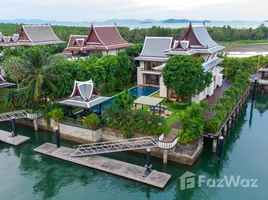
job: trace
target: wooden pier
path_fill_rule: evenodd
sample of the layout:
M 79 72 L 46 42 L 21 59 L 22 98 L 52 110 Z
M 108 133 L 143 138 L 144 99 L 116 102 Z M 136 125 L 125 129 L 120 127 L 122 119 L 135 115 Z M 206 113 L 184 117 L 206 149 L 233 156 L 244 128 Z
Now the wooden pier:
M 0 130 L 0 141 L 14 146 L 18 146 L 28 141 L 29 139 L 30 141 L 30 138 L 25 136 L 17 135 L 19 136 L 12 137 L 12 136 L 11 132 L 7 132 L 7 131 Z
M 153 170 L 147 177 L 143 177 L 146 168 L 139 166 L 120 161 L 100 156 L 97 155 L 85 157 L 73 157 L 69 156 L 74 152 L 74 149 L 63 147 L 57 148 L 56 144 L 46 143 L 33 150 L 36 152 L 66 161 L 74 163 L 91 168 L 109 173 L 126 178 L 139 182 L 141 182 L 155 187 L 163 189 L 171 177 L 171 175 Z
M 214 133 L 204 133 L 203 136 L 209 138 L 213 139 L 213 143 L 212 150 L 214 152 L 216 152 L 217 148 L 217 144 L 218 144 L 220 140 L 219 139 L 222 135 L 225 136 L 226 136 L 227 132 L 227 129 L 232 127 L 234 121 L 236 120 L 237 116 L 241 111 L 243 106 L 247 104 L 247 99 L 250 93 L 250 87 L 248 87 L 248 88 L 244 93 L 238 102 L 235 107 L 224 122 L 223 123 L 217 132 L 218 133 L 212 134 Z

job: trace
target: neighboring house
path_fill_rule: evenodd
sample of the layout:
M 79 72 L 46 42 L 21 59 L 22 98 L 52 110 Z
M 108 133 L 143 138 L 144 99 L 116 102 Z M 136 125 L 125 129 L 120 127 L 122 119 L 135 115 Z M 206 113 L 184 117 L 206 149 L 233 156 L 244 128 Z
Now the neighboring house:
M 126 48 L 131 46 L 133 45 L 129 43 L 124 40 L 118 30 L 116 26 L 116 25 L 111 26 L 95 27 L 93 24 L 88 35 L 70 35 L 70 38 L 67 47 L 64 52 L 64 55 L 69 56 L 71 56 L 77 54 L 81 55 L 86 56 L 90 55 L 96 52 L 100 52 L 104 55 L 116 55 L 120 52 L 124 50 Z
M 173 38 L 170 47 L 165 49 L 162 58 L 163 58 L 162 62 L 164 63 L 167 59 L 167 57 L 172 56 L 188 55 L 194 57 L 203 57 L 204 61 L 203 65 L 204 71 L 212 72 L 213 76 L 213 80 L 211 84 L 203 91 L 195 96 L 192 100 L 196 102 L 199 102 L 209 96 L 213 95 L 215 88 L 222 86 L 223 76 L 221 73 L 222 68 L 218 67 L 218 65 L 223 59 L 217 57 L 219 52 L 225 48 L 217 44 L 210 36 L 204 24 L 200 25 L 194 25 L 190 24 L 188 29 L 180 40 L 174 40 Z M 161 74 L 165 64 L 161 64 L 156 67 L 152 68 L 157 75 L 158 72 L 160 79 L 159 83 L 160 89 L 160 96 L 167 97 L 167 95 L 172 98 L 176 98 L 177 96 L 173 90 L 167 91 L 167 89 L 163 82 Z M 158 46 L 157 41 L 162 41 L 164 38 L 157 38 L 160 40 L 154 39 L 155 43 L 153 42 L 146 44 L 146 39 L 145 41 L 144 48 L 148 49 L 152 53 L 145 53 L 150 55 L 151 58 L 158 58 L 159 54 L 152 55 L 155 53 L 152 49 L 156 49 Z M 140 61 L 140 67 L 138 67 L 138 80 L 138 84 L 142 85 L 148 83 L 148 82 L 139 81 L 139 80 L 143 79 L 144 80 L 141 72 L 144 68 L 143 61 L 139 58 L 143 57 L 143 51 L 140 56 L 135 59 Z
M 65 43 L 58 38 L 50 25 L 22 25 L 20 29 L 20 30 L 19 34 L 15 34 L 12 36 L 4 36 L 0 31 L 0 47 L 7 47 L 26 46 L 31 46 L 52 45 L 56 45 L 60 44 Z

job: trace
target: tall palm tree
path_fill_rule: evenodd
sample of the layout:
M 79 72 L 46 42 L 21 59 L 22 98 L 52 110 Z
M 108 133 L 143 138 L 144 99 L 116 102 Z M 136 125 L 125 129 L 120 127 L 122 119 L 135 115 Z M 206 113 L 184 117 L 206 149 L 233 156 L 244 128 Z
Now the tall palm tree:
M 35 48 L 31 50 L 24 56 L 24 62 L 25 62 L 22 66 L 22 71 L 25 75 L 25 78 L 21 81 L 21 86 L 26 86 L 27 90 L 26 94 L 29 96 L 33 95 L 34 101 L 37 102 L 39 101 L 41 96 L 45 97 L 45 102 L 48 96 L 49 97 L 54 94 L 57 93 L 57 87 L 52 83 L 59 79 L 59 77 L 53 74 L 53 69 L 56 63 L 60 60 L 62 60 L 62 56 L 49 56 L 43 51 L 38 48 Z

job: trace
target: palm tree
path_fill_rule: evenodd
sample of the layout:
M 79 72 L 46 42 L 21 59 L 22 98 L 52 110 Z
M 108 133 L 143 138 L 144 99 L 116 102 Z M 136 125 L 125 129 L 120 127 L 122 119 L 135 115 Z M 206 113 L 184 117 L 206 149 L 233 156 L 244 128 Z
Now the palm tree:
M 130 90 L 125 90 L 125 91 L 117 96 L 114 101 L 115 105 L 124 110 L 128 110 L 132 108 L 134 101 L 137 98 L 136 95 L 131 95 L 129 91 Z
M 26 86 L 26 94 L 29 96 L 33 95 L 33 98 L 35 102 L 39 101 L 41 96 L 45 97 L 45 102 L 47 102 L 47 97 L 51 96 L 53 92 L 54 94 L 57 93 L 58 89 L 53 83 L 53 82 L 58 80 L 60 78 L 59 77 L 53 74 L 54 65 L 58 62 L 58 61 L 63 59 L 62 56 L 49 56 L 43 51 L 38 48 L 35 48 L 31 50 L 24 56 L 24 62 L 25 62 L 22 66 L 22 72 L 25 74 L 25 78 L 22 80 L 21 84 L 22 86 Z

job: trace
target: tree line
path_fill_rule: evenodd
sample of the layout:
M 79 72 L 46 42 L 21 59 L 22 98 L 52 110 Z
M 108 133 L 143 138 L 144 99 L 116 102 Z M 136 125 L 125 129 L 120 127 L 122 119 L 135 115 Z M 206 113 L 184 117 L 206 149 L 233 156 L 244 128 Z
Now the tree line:
M 217 27 L 207 27 L 208 31 L 213 39 L 219 42 L 233 42 L 241 40 L 268 40 L 268 28 L 263 23 L 259 27 L 255 28 L 243 28 L 241 29 L 237 28 L 233 28 L 229 26 Z M 167 37 L 173 36 L 178 39 L 183 35 L 187 28 L 165 28 L 158 26 L 153 26 L 150 28 L 139 28 L 131 29 L 127 27 L 118 27 L 119 30 L 123 38 L 129 42 L 134 43 L 143 43 L 145 36 L 150 36 Z M 70 34 L 86 35 L 89 33 L 90 27 L 65 26 L 54 25 L 53 29 L 59 38 L 64 41 L 68 41 Z M 0 31 L 5 35 L 13 35 L 14 33 L 18 33 L 20 28 L 20 24 L 10 24 L 0 23 Z
M 1 58 L 0 63 L 4 68 L 7 76 L 5 77 L 8 81 L 16 83 L 19 90 L 15 89 L 2 89 L 0 95 L 0 103 L 8 108 L 24 108 L 35 109 L 41 106 L 45 106 L 51 101 L 56 101 L 71 94 L 73 88 L 74 80 L 85 81 L 92 79 L 94 82 L 97 90 L 100 94 L 105 95 L 118 90 L 122 90 L 129 85 L 135 83 L 136 79 L 136 67 L 133 58 L 137 56 L 141 50 L 141 45 L 135 45 L 130 47 L 116 56 L 102 56 L 102 54 L 97 54 L 89 57 L 83 58 L 73 61 L 68 61 L 62 54 L 55 54 L 61 50 L 56 46 L 46 46 L 27 48 L 23 47 L 13 48 L 15 49 L 8 48 L 4 49 L 4 55 L 0 57 Z

